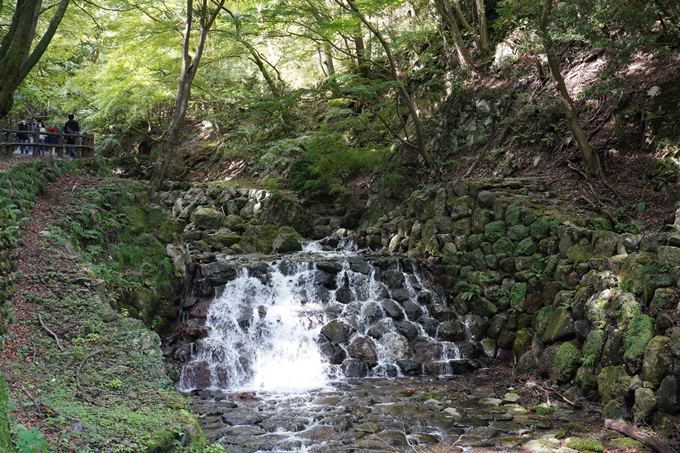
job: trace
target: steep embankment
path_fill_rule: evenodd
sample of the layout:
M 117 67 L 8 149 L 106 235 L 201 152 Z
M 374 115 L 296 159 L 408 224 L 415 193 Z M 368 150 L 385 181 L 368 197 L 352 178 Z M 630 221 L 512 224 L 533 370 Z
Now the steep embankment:
M 133 310 L 141 318 L 153 324 L 174 307 L 174 300 L 164 295 L 170 294 L 186 269 L 174 269 L 166 257 L 166 246 L 173 238 L 166 219 L 150 205 L 144 187 L 131 182 L 83 175 L 89 168 L 76 169 L 76 164 L 41 163 L 17 165 L 0 175 L 0 185 L 8 196 L 1 209 L 4 234 L 11 222 L 17 224 L 11 239 L 3 238 L 3 283 L 12 282 L 3 295 L 8 323 L 0 359 L 12 400 L 16 402 L 10 423 L 16 433 L 22 432 L 22 426 L 37 428 L 27 438 L 39 442 L 42 436 L 50 451 L 68 452 L 101 451 L 151 452 L 172 451 L 204 451 L 199 430 L 188 409 L 187 401 L 177 393 L 165 372 L 159 337 L 139 320 L 119 315 Z

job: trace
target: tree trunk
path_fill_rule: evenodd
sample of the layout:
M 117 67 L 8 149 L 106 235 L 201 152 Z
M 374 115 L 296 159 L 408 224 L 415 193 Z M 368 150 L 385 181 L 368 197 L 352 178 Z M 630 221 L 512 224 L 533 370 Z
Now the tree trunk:
M 37 20 L 36 16 L 40 10 L 41 0 L 18 0 L 10 25 L 0 44 L 0 118 L 4 118 L 9 112 L 13 105 L 13 96 L 14 92 L 45 52 L 61 21 L 68 6 L 70 0 L 61 0 L 57 9 L 46 31 L 31 53 L 31 47 L 34 39 Z
M 357 57 L 357 61 L 359 72 L 362 77 L 366 79 L 371 79 L 371 69 L 366 54 L 366 50 L 360 26 L 358 29 L 355 33 L 353 38 Z
M 583 129 L 561 73 L 558 59 L 555 53 L 552 40 L 547 30 L 551 20 L 551 13 L 553 0 L 545 0 L 540 26 L 541 36 L 545 50 L 551 75 L 555 84 L 569 125 L 576 141 L 582 154 L 586 168 L 586 172 L 589 177 L 598 178 L 600 170 L 599 163 L 595 155 Z
M 456 20 L 446 0 L 433 0 L 437 9 L 452 37 L 460 65 L 464 68 L 470 68 L 472 64 L 471 58 L 465 45 L 459 28 Z
M 193 17 L 193 0 L 187 0 L 187 17 L 182 46 L 182 65 L 176 97 L 175 108 L 167 132 L 161 145 L 161 149 L 150 182 L 151 196 L 155 197 L 164 181 L 173 153 L 177 146 L 180 132 L 187 112 L 191 94 L 191 86 L 200 62 L 208 32 L 224 4 L 225 0 L 219 0 L 217 7 L 212 14 L 208 15 L 208 0 L 202 0 L 199 22 L 199 38 L 193 61 L 189 54 Z
M 365 17 L 356 6 L 352 0 L 346 0 L 349 7 L 359 18 L 364 25 L 373 33 L 380 43 L 387 57 L 389 63 L 392 80 L 399 82 L 399 90 L 406 103 L 416 130 L 417 148 L 427 167 L 431 168 L 435 167 L 434 161 L 427 150 L 424 131 L 422 125 L 417 109 L 410 94 L 407 90 L 405 86 L 400 80 L 396 69 L 396 65 L 390 48 L 383 36 Z M 336 0 L 340 6 L 345 6 L 338 0 Z
M 333 63 L 332 48 L 329 42 L 324 42 L 323 49 L 323 63 L 325 67 L 328 76 L 331 76 L 335 74 L 334 61 Z
M 478 18 L 479 22 L 479 40 L 482 54 L 486 54 L 490 53 L 491 49 L 491 44 L 489 38 L 487 22 L 485 10 L 484 0 L 476 0 Z

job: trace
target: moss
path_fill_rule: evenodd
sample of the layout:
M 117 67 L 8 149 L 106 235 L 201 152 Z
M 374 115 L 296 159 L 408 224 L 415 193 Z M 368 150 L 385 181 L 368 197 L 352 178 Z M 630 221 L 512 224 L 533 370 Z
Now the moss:
M 515 245 L 509 238 L 502 237 L 494 243 L 492 247 L 492 251 L 496 256 L 501 257 L 506 257 L 514 255 Z
M 517 359 L 529 348 L 532 342 L 533 335 L 529 329 L 524 328 L 518 331 L 514 341 L 512 349 L 513 353 L 513 356 Z
M 507 227 L 505 221 L 495 221 L 491 222 L 485 226 L 485 234 L 484 232 L 485 239 L 491 242 L 496 242 L 502 237 L 504 237 L 507 231 Z
M 584 343 L 582 350 L 582 364 L 589 366 L 593 366 L 599 362 L 601 357 L 604 346 L 607 336 L 603 330 L 593 330 L 588 335 Z
M 511 204 L 506 208 L 505 215 L 505 223 L 509 226 L 513 226 L 519 224 L 521 221 L 521 209 L 520 205 L 516 204 Z
M 541 308 L 535 315 L 532 324 L 537 333 L 542 335 L 545 331 L 554 311 L 554 308 L 551 306 L 547 306 Z
M 468 237 L 468 242 L 467 240 L 468 247 L 471 251 L 472 250 L 478 249 L 484 240 L 484 236 L 481 234 L 473 234 Z
M 0 372 L 0 451 L 10 453 L 14 452 L 14 449 L 12 445 L 10 430 L 10 419 L 11 421 L 10 411 L 8 405 L 8 388 L 3 375 Z
M 515 250 L 515 254 L 519 256 L 529 256 L 534 255 L 537 251 L 536 245 L 531 238 L 525 238 L 518 244 Z
M 520 313 L 524 311 L 524 303 L 527 291 L 527 284 L 523 282 L 512 285 L 510 292 L 510 302 L 511 308 Z
M 567 382 L 573 378 L 581 362 L 581 352 L 571 343 L 564 343 L 555 354 L 553 365 L 553 372 L 550 377 L 558 384 L 562 384 Z
M 530 229 L 530 233 L 532 238 L 536 241 L 540 241 L 550 236 L 550 217 L 544 216 L 539 218 L 531 224 Z
M 636 374 L 641 371 L 642 362 L 647 345 L 654 335 L 654 322 L 652 318 L 643 314 L 639 314 L 632 319 L 629 324 L 624 339 L 624 361 L 629 369 L 630 374 Z
M 587 451 L 601 453 L 604 451 L 604 445 L 599 441 L 594 439 L 573 437 L 567 439 L 564 445 L 564 447 L 573 449 L 579 451 Z

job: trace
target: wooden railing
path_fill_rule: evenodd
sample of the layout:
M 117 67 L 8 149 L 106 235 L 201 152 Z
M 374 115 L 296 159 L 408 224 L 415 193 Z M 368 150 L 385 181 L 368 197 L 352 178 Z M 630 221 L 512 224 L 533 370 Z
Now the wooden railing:
M 11 158 L 15 150 L 19 148 L 23 149 L 27 148 L 33 156 L 40 156 L 40 150 L 43 146 L 45 152 L 51 155 L 54 150 L 58 157 L 63 157 L 65 150 L 73 149 L 76 157 L 83 157 L 85 158 L 94 156 L 94 134 L 68 134 L 61 132 L 42 132 L 36 131 L 14 130 L 6 128 L 0 128 L 0 158 Z M 30 142 L 20 142 L 18 139 L 18 133 L 28 137 Z M 47 143 L 48 137 L 55 137 L 57 143 Z M 39 142 L 41 135 L 46 137 L 43 144 Z M 71 137 L 75 143 L 71 144 L 68 142 Z

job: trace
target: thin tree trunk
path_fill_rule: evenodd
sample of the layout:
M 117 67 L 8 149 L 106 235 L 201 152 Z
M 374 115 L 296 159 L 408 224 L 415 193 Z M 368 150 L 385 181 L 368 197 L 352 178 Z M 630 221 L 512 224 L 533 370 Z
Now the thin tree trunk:
M 330 43 L 324 41 L 323 50 L 323 63 L 325 67 L 328 76 L 331 76 L 335 74 L 335 69 L 333 60 L 332 49 Z
M 446 0 L 434 0 L 435 5 L 452 37 L 460 65 L 465 68 L 470 68 L 472 64 L 471 58 L 463 40 L 461 33 L 456 20 Z
M 371 79 L 371 70 L 366 54 L 366 50 L 360 26 L 353 36 L 353 40 L 355 45 L 355 49 L 357 57 L 357 61 L 359 72 L 363 78 L 367 79 Z
M 487 22 L 485 10 L 484 0 L 476 0 L 477 11 L 479 23 L 479 35 L 480 49 L 483 54 L 487 54 L 491 51 L 491 46 L 489 38 Z
M 191 94 L 191 86 L 201 60 L 207 35 L 219 12 L 224 4 L 225 0 L 220 0 L 212 14 L 208 16 L 208 0 L 202 0 L 199 22 L 199 38 L 193 61 L 189 53 L 193 18 L 193 0 L 187 0 L 187 15 L 182 47 L 182 65 L 176 97 L 175 108 L 166 134 L 161 145 L 161 149 L 150 182 L 151 196 L 154 197 L 158 192 L 166 176 L 173 153 L 177 146 L 180 132 L 187 112 Z
M 555 53 L 552 40 L 547 30 L 551 20 L 551 16 L 553 0 L 545 0 L 540 25 L 541 36 L 545 50 L 552 78 L 556 86 L 567 120 L 584 159 L 587 175 L 594 178 L 598 177 L 600 170 L 599 163 L 594 153 L 581 124 L 568 91 L 559 67 L 559 62 Z
M 434 168 L 435 166 L 434 162 L 426 147 L 425 136 L 421 121 L 416 107 L 410 94 L 403 83 L 399 83 L 399 90 L 406 103 L 416 130 L 417 148 L 427 167 Z M 401 82 L 397 73 L 396 66 L 390 47 L 382 35 L 365 17 L 356 6 L 352 0 L 347 0 L 347 3 L 352 11 L 357 14 L 362 23 L 373 33 L 380 43 L 384 50 L 388 60 L 392 79 L 397 82 Z M 343 6 L 340 0 L 336 0 L 340 6 Z

